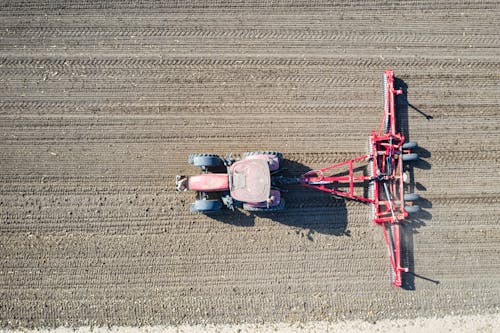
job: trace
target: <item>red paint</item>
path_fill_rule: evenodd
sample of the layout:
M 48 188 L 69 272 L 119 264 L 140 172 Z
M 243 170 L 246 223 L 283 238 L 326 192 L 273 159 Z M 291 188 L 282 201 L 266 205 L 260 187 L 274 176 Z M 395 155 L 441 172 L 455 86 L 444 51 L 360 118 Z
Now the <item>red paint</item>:
M 246 203 L 247 205 L 251 207 L 264 208 L 269 208 L 277 206 L 281 203 L 281 195 L 280 191 L 276 190 L 271 190 L 270 197 L 269 196 L 270 201 L 269 202 L 265 201 L 254 203 L 250 202 Z
M 264 154 L 261 154 L 257 155 L 252 155 L 245 158 L 246 160 L 253 159 L 260 159 L 264 160 L 268 163 L 269 167 L 269 170 L 272 171 L 278 170 L 280 166 L 279 163 L 279 159 L 277 156 L 273 155 Z
M 226 191 L 229 189 L 229 181 L 227 173 L 215 174 L 202 174 L 194 176 L 189 177 L 188 184 L 188 190 L 207 192 L 211 192 Z

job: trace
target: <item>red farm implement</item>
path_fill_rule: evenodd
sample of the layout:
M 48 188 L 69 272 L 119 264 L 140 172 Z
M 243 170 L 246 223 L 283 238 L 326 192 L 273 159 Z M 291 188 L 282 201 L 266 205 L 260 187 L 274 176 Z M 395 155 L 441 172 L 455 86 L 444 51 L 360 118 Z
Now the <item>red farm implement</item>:
M 178 191 L 191 190 L 197 192 L 197 199 L 190 207 L 191 211 L 208 214 L 213 213 L 225 207 L 232 209 L 239 207 L 249 211 L 272 212 L 284 209 L 285 203 L 281 195 L 281 187 L 289 185 L 298 185 L 326 192 L 336 197 L 362 202 L 372 206 L 372 221 L 381 227 L 389 252 L 392 283 L 398 287 L 402 285 L 402 272 L 408 272 L 407 268 L 402 267 L 400 236 L 400 223 L 411 213 L 417 212 L 420 208 L 412 203 L 420 198 L 416 193 L 404 193 L 405 182 L 404 164 L 418 159 L 418 154 L 411 151 L 417 147 L 416 142 L 405 142 L 405 137 L 396 130 L 396 113 L 395 96 L 404 92 L 394 88 L 394 76 L 391 70 L 384 71 L 384 108 L 383 117 L 378 129 L 370 133 L 367 154 L 319 169 L 310 171 L 297 178 L 288 178 L 281 175 L 282 161 L 282 154 L 278 152 L 260 152 L 244 153 L 240 161 L 209 154 L 191 154 L 187 162 L 201 168 L 201 174 L 194 176 L 177 176 L 176 183 Z M 357 191 L 360 187 L 366 189 L 362 195 Z

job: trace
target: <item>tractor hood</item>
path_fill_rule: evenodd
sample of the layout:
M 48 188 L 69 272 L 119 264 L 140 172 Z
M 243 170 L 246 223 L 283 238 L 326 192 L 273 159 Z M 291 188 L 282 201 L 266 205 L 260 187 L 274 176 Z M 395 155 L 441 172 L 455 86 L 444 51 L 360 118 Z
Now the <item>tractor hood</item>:
M 256 203 L 265 201 L 269 198 L 271 185 L 269 165 L 265 160 L 259 159 L 246 159 L 235 163 L 231 166 L 230 173 L 232 180 L 230 187 L 231 196 L 236 200 L 243 202 Z

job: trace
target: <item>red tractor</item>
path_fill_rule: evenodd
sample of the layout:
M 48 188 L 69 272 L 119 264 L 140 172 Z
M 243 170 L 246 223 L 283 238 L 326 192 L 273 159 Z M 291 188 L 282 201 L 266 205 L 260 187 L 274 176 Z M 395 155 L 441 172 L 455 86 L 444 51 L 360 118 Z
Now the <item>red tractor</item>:
M 193 154 L 189 156 L 188 163 L 201 168 L 202 173 L 198 175 L 189 177 L 183 176 L 176 176 L 177 189 L 181 191 L 192 190 L 197 192 L 197 200 L 190 207 L 191 212 L 210 213 L 218 211 L 225 206 L 233 210 L 237 205 L 248 211 L 277 211 L 284 208 L 284 202 L 278 189 L 273 188 L 272 183 L 274 176 L 280 169 L 282 162 L 282 154 L 278 152 L 254 152 L 243 154 L 241 161 L 236 161 L 230 158 L 223 159 L 216 155 L 208 154 Z
M 218 211 L 225 207 L 232 209 L 239 207 L 249 211 L 272 212 L 284 209 L 285 203 L 280 190 L 285 185 L 299 185 L 327 192 L 338 198 L 350 199 L 372 205 L 372 221 L 381 227 L 389 250 L 392 283 L 399 287 L 402 283 L 402 273 L 409 270 L 401 266 L 400 223 L 411 213 L 419 212 L 420 207 L 412 203 L 420 198 L 417 193 L 406 193 L 404 164 L 418 160 L 418 154 L 412 151 L 418 146 L 415 142 L 405 142 L 404 136 L 396 130 L 396 116 L 395 95 L 402 94 L 402 90 L 395 89 L 393 72 L 387 69 L 384 73 L 384 111 L 383 118 L 377 131 L 372 131 L 369 137 L 368 153 L 364 155 L 319 169 L 310 171 L 297 178 L 285 178 L 281 172 L 283 156 L 278 152 L 260 152 L 244 153 L 238 162 L 231 158 L 221 158 L 216 155 L 206 154 L 191 154 L 187 162 L 201 168 L 201 174 L 194 176 L 177 176 L 176 183 L 178 191 L 191 190 L 197 192 L 197 200 L 189 206 L 191 211 L 208 214 Z M 359 173 L 361 163 L 367 163 L 367 173 Z M 355 191 L 358 187 L 367 187 L 366 196 Z

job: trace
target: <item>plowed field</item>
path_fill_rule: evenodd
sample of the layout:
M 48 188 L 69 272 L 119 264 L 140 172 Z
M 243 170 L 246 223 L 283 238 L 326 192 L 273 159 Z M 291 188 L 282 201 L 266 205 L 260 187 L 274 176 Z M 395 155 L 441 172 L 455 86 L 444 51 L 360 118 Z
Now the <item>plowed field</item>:
M 500 307 L 500 201 L 499 197 L 500 121 L 500 6 L 498 1 L 405 1 L 398 5 L 381 1 L 289 1 L 220 2 L 190 1 L 188 5 L 165 2 L 135 1 L 11 1 L 0 4 L 0 326 L 17 327 L 205 323 L 284 322 L 359 319 L 405 318 L 498 312 Z M 289 207 L 282 214 L 260 215 L 238 212 L 209 217 L 187 213 L 193 194 L 175 192 L 174 175 L 198 172 L 186 163 L 187 154 L 195 152 L 223 154 L 260 150 L 282 150 L 292 174 L 338 162 L 364 153 L 369 132 L 377 127 L 382 115 L 382 72 L 389 67 L 407 87 L 407 97 L 400 99 L 402 130 L 421 146 L 422 159 L 413 168 L 414 185 L 423 198 L 424 211 L 404 225 L 405 259 L 413 274 L 405 274 L 405 289 L 392 288 L 388 278 L 389 264 L 381 231 L 370 223 L 368 206 L 335 200 L 320 193 L 300 190 L 284 194 Z

